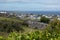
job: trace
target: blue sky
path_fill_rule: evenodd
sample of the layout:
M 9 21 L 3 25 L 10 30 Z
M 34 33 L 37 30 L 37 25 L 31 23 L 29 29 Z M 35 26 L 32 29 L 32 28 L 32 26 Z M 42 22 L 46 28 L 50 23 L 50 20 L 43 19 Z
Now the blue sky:
M 60 11 L 60 0 L 0 0 L 0 10 L 4 10 L 15 11 Z

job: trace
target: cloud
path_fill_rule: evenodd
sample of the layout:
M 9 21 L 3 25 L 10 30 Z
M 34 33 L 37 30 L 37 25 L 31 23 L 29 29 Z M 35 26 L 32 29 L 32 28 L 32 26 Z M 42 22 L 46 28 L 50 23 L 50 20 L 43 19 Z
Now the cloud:
M 0 11 L 1 9 L 6 10 L 60 10 L 60 0 L 0 0 L 0 2 L 7 2 L 5 3 L 0 3 Z

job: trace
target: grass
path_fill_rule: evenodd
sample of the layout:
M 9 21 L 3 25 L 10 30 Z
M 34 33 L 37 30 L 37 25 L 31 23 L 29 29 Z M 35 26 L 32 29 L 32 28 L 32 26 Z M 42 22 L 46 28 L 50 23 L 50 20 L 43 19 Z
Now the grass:
M 4 20 L 13 21 L 22 22 L 24 21 L 12 18 L 0 17 L 0 20 Z

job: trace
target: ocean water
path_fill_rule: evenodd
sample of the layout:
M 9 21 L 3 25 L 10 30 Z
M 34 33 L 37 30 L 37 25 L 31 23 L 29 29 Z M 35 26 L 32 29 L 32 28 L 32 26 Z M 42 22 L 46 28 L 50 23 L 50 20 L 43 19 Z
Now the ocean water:
M 60 11 L 8 11 L 6 12 L 11 13 L 22 14 L 40 14 L 51 15 L 60 15 Z
M 47 14 L 45 15 L 49 14 L 58 15 L 60 15 L 60 11 L 22 11 L 22 13 L 31 14 Z

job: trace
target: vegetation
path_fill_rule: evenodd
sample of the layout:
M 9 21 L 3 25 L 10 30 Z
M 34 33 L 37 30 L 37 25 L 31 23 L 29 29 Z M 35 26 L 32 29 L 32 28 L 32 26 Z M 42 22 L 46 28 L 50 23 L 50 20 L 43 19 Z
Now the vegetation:
M 49 33 L 40 31 L 33 31 L 35 32 L 25 33 L 26 34 L 18 33 L 14 32 L 9 34 L 10 35 L 6 38 L 5 38 L 1 36 L 0 37 L 1 40 L 59 40 L 60 39 L 60 35 L 59 37 L 57 36 L 51 37 L 54 36 Z M 57 37 L 58 37 L 58 38 L 57 39 Z
M 24 21 L 17 19 L 13 18 L 9 18 L 3 17 L 5 18 L 1 17 L 0 18 L 0 32 L 4 32 L 5 33 L 6 32 L 10 34 L 6 37 L 2 36 L 0 36 L 0 40 L 60 40 L 60 21 L 56 19 L 52 20 L 54 21 L 49 22 L 49 19 L 44 17 L 42 19 L 41 17 L 41 22 L 48 23 L 49 23 L 46 28 L 42 30 L 34 29 L 26 27 L 28 25 L 24 23 Z M 20 31 L 21 31 L 21 32 L 20 33 Z M 22 31 L 23 31 L 23 32 L 22 33 Z
M 21 33 L 19 34 L 14 32 L 11 34 L 9 34 L 11 35 L 7 37 L 10 37 L 6 39 L 12 38 L 10 39 L 13 40 L 11 39 L 18 40 L 59 40 L 60 38 L 60 20 L 59 22 L 56 18 L 55 20 L 51 21 L 48 25 L 46 29 L 42 31 L 38 30 L 40 31 L 37 31 L 26 33 L 25 34 Z
M 45 31 L 48 35 L 50 39 L 51 40 L 51 39 L 55 40 L 59 38 L 60 36 L 60 21 L 56 19 L 54 19 L 54 20 L 50 22 L 45 30 Z
M 9 33 L 10 32 L 17 31 L 20 32 L 18 31 L 23 30 L 21 26 L 22 26 L 23 21 L 18 20 L 16 19 L 6 18 L 0 17 L 0 32 L 5 32 Z
M 41 17 L 40 22 L 49 23 L 50 19 L 45 17 Z

